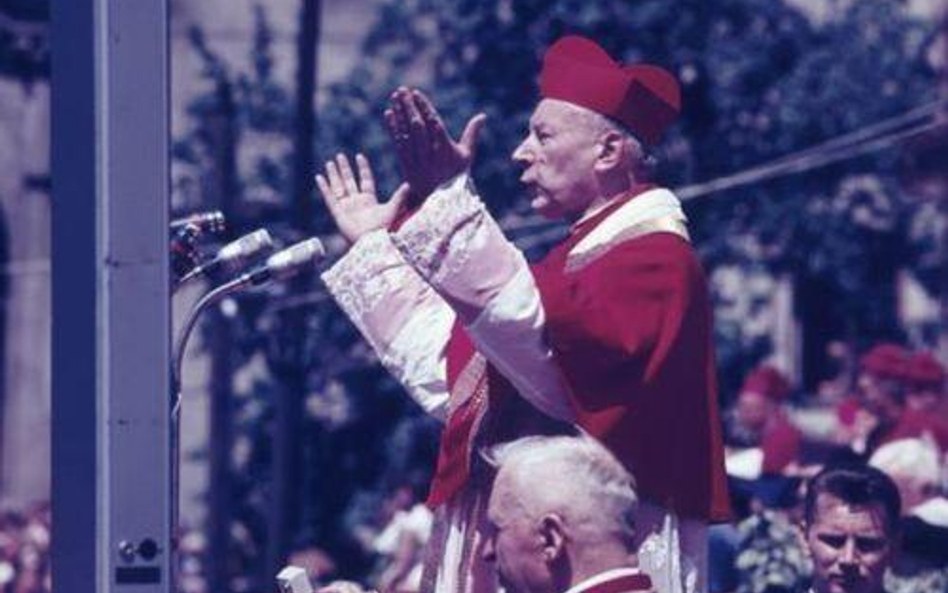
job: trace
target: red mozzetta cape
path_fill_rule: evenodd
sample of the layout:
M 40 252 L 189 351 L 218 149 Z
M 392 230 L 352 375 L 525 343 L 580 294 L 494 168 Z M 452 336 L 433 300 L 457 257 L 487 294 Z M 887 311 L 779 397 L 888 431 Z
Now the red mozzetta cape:
M 633 473 L 642 499 L 673 510 L 685 517 L 714 521 L 727 520 L 729 512 L 712 342 L 711 314 L 705 277 L 689 243 L 673 233 L 658 232 L 620 241 L 580 267 L 566 270 L 569 251 L 629 197 L 579 224 L 570 236 L 532 269 L 547 316 L 546 330 L 559 366 L 570 390 L 579 425 L 606 445 Z M 473 437 L 479 420 L 462 405 L 450 415 L 443 434 L 437 472 L 428 503 L 436 505 L 450 498 L 465 483 Z M 461 325 L 457 325 L 448 348 L 448 379 L 452 392 L 475 350 Z M 495 372 L 487 373 L 490 406 L 509 395 L 510 385 Z

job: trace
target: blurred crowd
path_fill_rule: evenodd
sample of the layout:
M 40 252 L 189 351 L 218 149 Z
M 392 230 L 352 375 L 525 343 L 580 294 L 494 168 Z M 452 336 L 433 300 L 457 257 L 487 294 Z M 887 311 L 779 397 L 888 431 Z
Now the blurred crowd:
M 0 509 L 0 593 L 48 593 L 52 591 L 50 580 L 50 509 L 48 504 L 43 503 L 32 506 L 25 510 Z
M 807 481 L 828 465 L 863 464 L 880 470 L 893 480 L 901 500 L 898 550 L 884 572 L 887 593 L 948 593 L 948 399 L 944 395 L 945 369 L 931 353 L 909 350 L 893 343 L 880 343 L 853 357 L 837 343 L 828 352 L 839 360 L 838 373 L 820 384 L 814 394 L 801 391 L 774 365 L 762 364 L 749 373 L 723 416 L 727 464 L 734 520 L 710 528 L 709 583 L 711 593 L 793 593 L 807 591 L 814 578 L 814 555 L 803 532 Z M 351 525 L 352 537 L 372 566 L 362 574 L 361 584 L 385 593 L 406 593 L 419 590 L 426 541 L 432 526 L 432 516 L 423 503 L 426 483 L 413 473 L 393 482 L 382 501 Z M 25 511 L 0 511 L 0 593 L 46 593 L 51 591 L 49 568 L 50 514 L 48 505 L 37 505 Z M 190 593 L 207 592 L 203 560 L 207 545 L 199 530 L 182 533 L 179 566 L 181 590 Z M 317 547 L 302 547 L 288 561 L 306 569 L 316 586 L 343 577 L 331 555 Z M 249 557 L 255 555 L 248 534 L 242 534 L 237 524 L 232 540 Z M 252 591 L 251 581 L 238 578 L 230 583 L 234 591 Z
M 776 366 L 762 365 L 748 375 L 725 417 L 726 464 L 730 480 L 734 522 L 711 529 L 711 588 L 712 592 L 769 593 L 805 591 L 813 575 L 812 557 L 800 536 L 805 480 L 830 463 L 866 464 L 882 471 L 894 481 L 901 499 L 901 545 L 884 578 L 887 592 L 948 592 L 948 500 L 945 496 L 948 477 L 948 406 L 944 397 L 945 369 L 930 353 L 906 349 L 894 343 L 878 343 L 854 358 L 838 343 L 828 352 L 840 360 L 838 375 L 822 383 L 814 394 L 801 393 Z
M 777 366 L 763 363 L 748 374 L 724 414 L 726 458 L 734 520 L 710 529 L 709 582 L 711 593 L 801 593 L 809 590 L 818 574 L 804 531 L 807 481 L 829 466 L 868 466 L 882 471 L 897 487 L 901 504 L 896 553 L 884 566 L 884 583 L 887 593 L 948 593 L 948 399 L 944 395 L 945 369 L 930 352 L 909 350 L 895 343 L 879 343 L 857 354 L 836 343 L 829 346 L 828 356 L 837 362 L 835 375 L 824 380 L 812 394 L 797 388 Z M 372 525 L 363 525 L 360 541 L 376 559 L 375 569 L 360 583 L 385 593 L 417 591 L 425 541 L 432 521 L 422 502 L 421 490 L 406 485 L 395 489 Z M 324 583 L 339 575 L 311 570 L 315 583 Z

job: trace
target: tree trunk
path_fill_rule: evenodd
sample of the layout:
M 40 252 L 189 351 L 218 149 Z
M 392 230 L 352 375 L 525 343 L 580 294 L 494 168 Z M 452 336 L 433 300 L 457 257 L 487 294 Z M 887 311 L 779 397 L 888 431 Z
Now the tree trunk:
M 307 387 L 307 358 L 305 346 L 307 311 L 304 307 L 292 307 L 282 312 L 279 327 L 284 363 L 278 377 L 281 396 L 276 404 L 273 469 L 274 483 L 266 566 L 271 578 L 278 572 L 290 553 L 301 513 L 301 478 L 304 473 L 302 458 L 304 400 Z M 314 149 L 316 122 L 313 103 L 316 80 L 317 48 L 320 26 L 320 2 L 316 0 L 302 0 L 297 50 L 296 112 L 294 129 L 293 204 L 293 223 L 302 236 L 310 235 L 314 226 L 312 202 L 312 177 L 315 162 Z M 312 283 L 313 273 L 302 273 L 291 284 L 291 294 L 305 292 Z
M 228 321 L 215 306 L 209 313 L 211 327 L 209 349 L 211 355 L 210 386 L 209 497 L 208 530 L 209 534 L 207 568 L 210 591 L 229 591 L 228 553 L 232 515 L 232 489 L 230 475 L 230 457 L 233 440 L 232 429 L 232 332 Z M 234 212 L 234 200 L 237 192 L 236 167 L 235 107 L 230 82 L 218 81 L 217 98 L 220 109 L 210 124 L 215 150 L 213 187 L 216 194 L 213 200 L 231 223 Z

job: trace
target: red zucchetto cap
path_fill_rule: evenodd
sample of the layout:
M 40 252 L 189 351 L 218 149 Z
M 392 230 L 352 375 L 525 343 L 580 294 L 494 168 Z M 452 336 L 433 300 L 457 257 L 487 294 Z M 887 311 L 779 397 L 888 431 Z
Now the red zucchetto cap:
M 741 388 L 741 392 L 751 392 L 760 394 L 774 401 L 782 401 L 791 393 L 791 386 L 789 382 L 782 373 L 773 367 L 768 365 L 764 365 L 756 369 L 747 376 Z
M 909 359 L 906 371 L 909 381 L 919 386 L 941 389 L 943 385 L 945 377 L 945 370 L 941 364 L 930 354 L 926 352 L 920 352 L 912 355 Z
M 566 36 L 556 41 L 546 52 L 540 77 L 540 88 L 542 97 L 564 101 L 592 110 L 622 123 L 639 139 L 647 145 L 657 144 L 667 129 L 679 115 L 681 108 L 681 93 L 676 79 L 668 72 L 656 66 L 645 64 L 623 66 L 617 63 L 595 42 L 581 36 Z
M 863 371 L 882 378 L 903 381 L 907 378 L 908 353 L 900 346 L 890 343 L 882 343 L 872 348 L 860 358 L 860 366 Z

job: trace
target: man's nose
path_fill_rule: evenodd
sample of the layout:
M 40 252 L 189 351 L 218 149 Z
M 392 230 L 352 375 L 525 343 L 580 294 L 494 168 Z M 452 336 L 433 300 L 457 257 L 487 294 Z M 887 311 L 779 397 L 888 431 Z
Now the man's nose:
M 532 160 L 532 152 L 528 144 L 530 139 L 526 139 L 520 143 L 511 155 L 512 160 L 518 163 L 527 164 Z
M 840 551 L 840 564 L 847 566 L 854 566 L 857 564 L 858 554 L 854 540 L 848 540 Z

